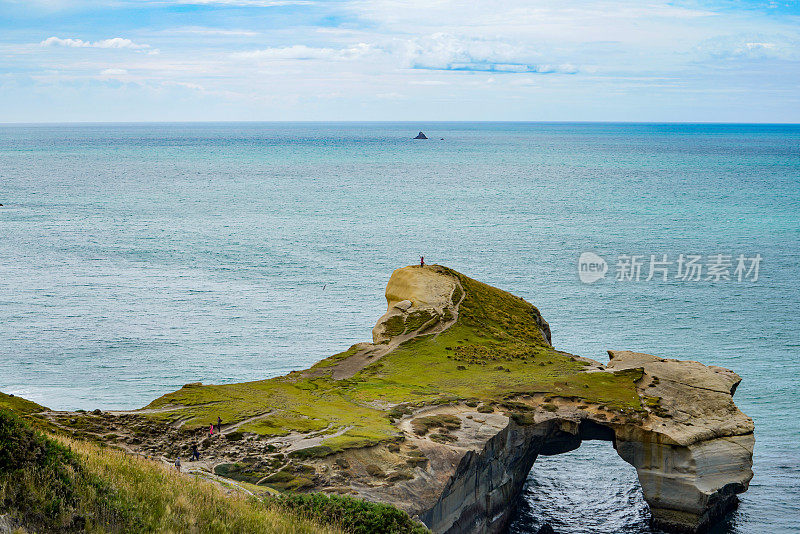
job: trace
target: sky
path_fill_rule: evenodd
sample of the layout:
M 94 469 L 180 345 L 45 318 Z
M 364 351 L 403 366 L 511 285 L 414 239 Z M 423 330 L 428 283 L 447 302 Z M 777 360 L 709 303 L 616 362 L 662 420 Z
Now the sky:
M 800 122 L 800 1 L 696 0 L 665 2 L 657 0 L 176 0 L 0 0 L 0 122 L 149 121 L 285 121 L 384 120 Z

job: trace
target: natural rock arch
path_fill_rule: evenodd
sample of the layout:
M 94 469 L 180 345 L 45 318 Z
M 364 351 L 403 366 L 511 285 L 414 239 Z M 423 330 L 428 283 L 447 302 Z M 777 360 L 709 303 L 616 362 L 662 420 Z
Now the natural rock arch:
M 487 533 L 504 531 L 512 514 L 508 503 L 513 503 L 523 488 L 526 478 L 538 456 L 559 454 L 577 449 L 583 440 L 603 440 L 611 442 L 618 454 L 636 469 L 645 499 L 649 505 L 655 525 L 673 532 L 699 532 L 737 505 L 737 494 L 746 490 L 751 477 L 752 451 L 754 440 L 752 433 L 707 440 L 687 445 L 676 444 L 668 435 L 633 427 L 629 423 L 617 424 L 585 418 L 581 419 L 553 417 L 532 425 L 520 425 L 510 419 L 508 425 L 486 442 L 482 450 L 465 454 L 434 505 L 418 516 L 434 532 L 463 533 Z

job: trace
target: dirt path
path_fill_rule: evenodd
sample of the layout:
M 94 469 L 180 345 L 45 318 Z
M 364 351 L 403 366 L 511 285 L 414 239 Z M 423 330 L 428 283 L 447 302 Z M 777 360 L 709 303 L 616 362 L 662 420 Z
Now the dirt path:
M 296 450 L 303 449 L 321 444 L 323 440 L 338 437 L 354 427 L 351 426 L 346 426 L 331 434 L 299 439 L 291 443 L 286 450 L 287 453 Z
M 430 321 L 414 331 L 393 337 L 388 343 L 379 345 L 371 344 L 332 366 L 310 372 L 306 375 L 313 378 L 329 374 L 335 380 L 341 380 L 350 378 L 369 365 L 380 360 L 380 359 L 393 351 L 399 346 L 409 340 L 420 336 L 433 334 L 434 338 L 449 328 L 457 322 L 459 314 L 459 306 L 467 294 L 457 279 L 454 286 L 461 291 L 461 299 L 449 308 L 452 314 L 451 320 L 445 321 L 439 321 L 433 328 L 429 327 Z

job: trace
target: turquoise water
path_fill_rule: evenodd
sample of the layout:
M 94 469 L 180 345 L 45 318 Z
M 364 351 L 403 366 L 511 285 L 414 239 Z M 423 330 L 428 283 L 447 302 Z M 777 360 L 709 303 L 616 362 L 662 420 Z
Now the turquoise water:
M 355 342 L 369 340 L 371 327 L 384 310 L 383 288 L 393 268 L 418 261 L 419 254 L 517 294 L 536 304 L 550 323 L 556 348 L 604 361 L 606 349 L 628 349 L 729 367 L 743 376 L 736 403 L 756 421 L 755 479 L 722 532 L 795 532 L 800 530 L 800 379 L 800 283 L 800 126 L 557 124 L 251 124 L 69 125 L 0 127 L 0 309 L 0 388 L 55 408 L 135 408 L 188 382 L 220 383 L 265 378 L 300 369 Z M 540 460 L 534 468 L 512 532 L 532 532 L 546 520 L 560 532 L 650 532 L 632 469 L 617 459 L 606 443 L 588 443 L 573 453 Z M 620 254 L 657 255 L 719 255 L 763 256 L 758 280 L 646 281 L 647 265 L 639 282 L 614 280 L 615 264 Z M 578 281 L 577 259 L 583 251 L 595 252 L 610 263 L 607 278 L 590 285 Z M 421 128 L 431 140 L 410 141 Z

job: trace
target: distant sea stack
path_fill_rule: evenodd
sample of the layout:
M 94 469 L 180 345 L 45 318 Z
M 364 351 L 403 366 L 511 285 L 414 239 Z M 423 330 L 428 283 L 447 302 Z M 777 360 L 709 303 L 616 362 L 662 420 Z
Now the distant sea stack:
M 428 139 L 428 138 L 421 130 L 416 137 L 412 139 L 422 139 L 420 140 Z

